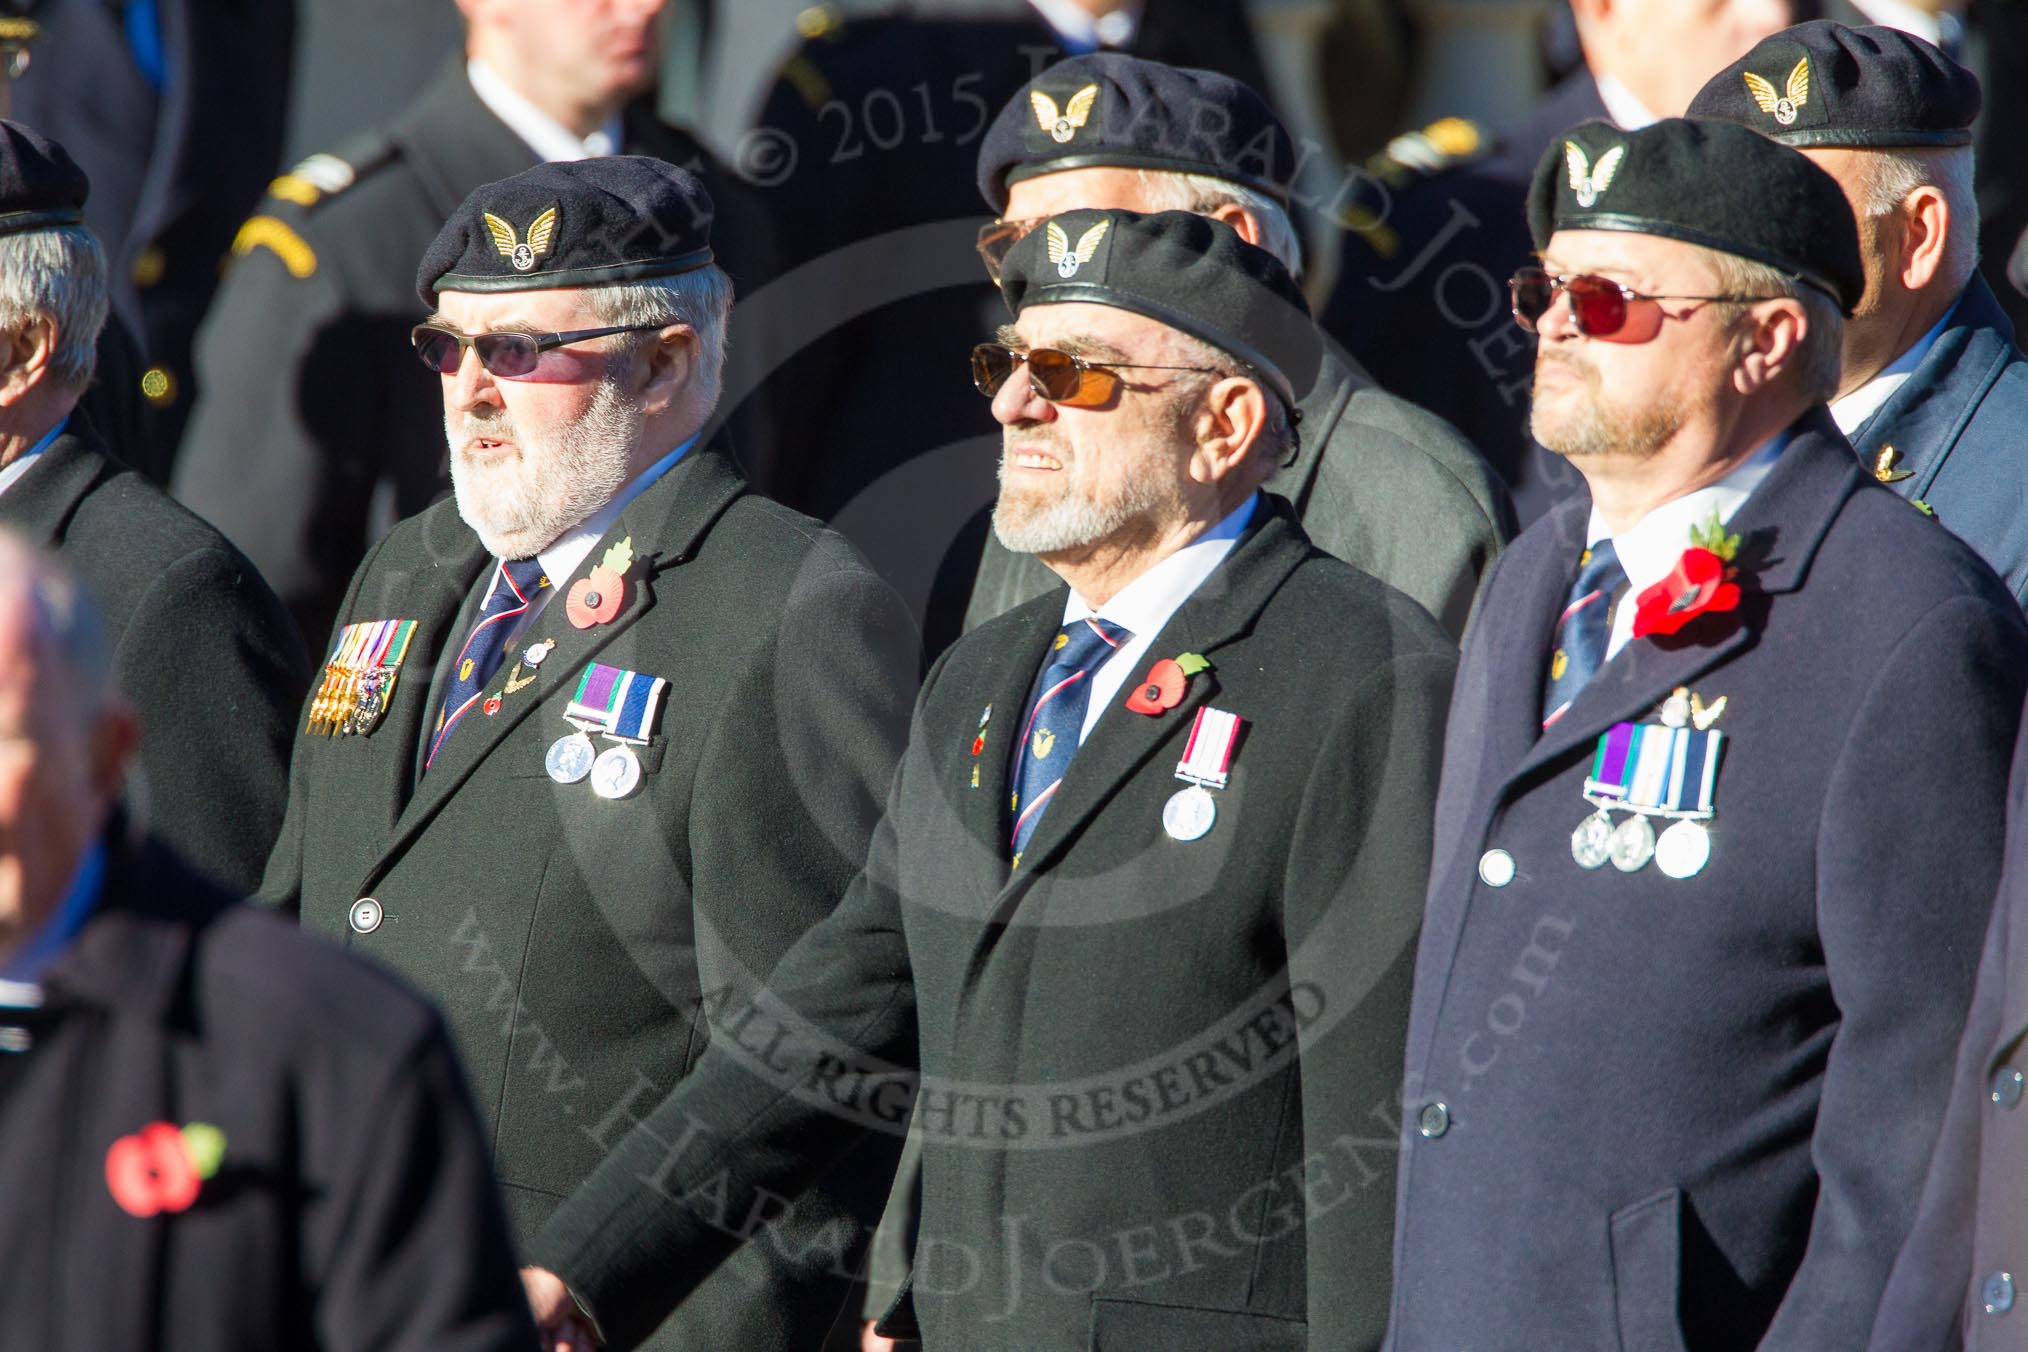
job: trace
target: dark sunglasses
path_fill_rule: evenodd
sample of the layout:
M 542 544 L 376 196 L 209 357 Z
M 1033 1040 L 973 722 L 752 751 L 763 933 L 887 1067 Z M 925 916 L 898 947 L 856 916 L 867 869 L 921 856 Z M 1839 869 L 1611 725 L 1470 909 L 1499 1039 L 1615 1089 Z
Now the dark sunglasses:
M 1047 348 L 1019 351 L 997 343 L 976 345 L 971 356 L 974 385 L 988 398 L 995 397 L 1019 365 L 1026 364 L 1033 389 L 1046 400 L 1075 407 L 1093 407 L 1105 405 L 1113 396 L 1121 380 L 1114 372 L 1120 369 L 1148 369 L 1220 374 L 1215 368 L 1112 362 L 1097 364 L 1059 350 Z
M 500 331 L 474 335 L 427 323 L 416 326 L 410 334 L 417 356 L 426 367 L 440 375 L 454 375 L 461 366 L 464 348 L 474 349 L 482 366 L 493 376 L 511 379 L 532 374 L 542 353 L 569 344 L 614 334 L 664 328 L 660 322 L 559 332 L 539 333 Z
M 1048 216 L 1029 219 L 1011 220 L 1001 219 L 980 228 L 975 246 L 991 279 L 996 285 L 1000 283 L 1005 258 L 1015 244 L 1047 221 Z
M 1534 333 L 1541 318 L 1552 307 L 1559 291 L 1569 295 L 1574 323 L 1580 333 L 1589 337 L 1609 337 L 1625 327 L 1632 303 L 1668 300 L 1710 302 L 1748 303 L 1773 297 L 1725 295 L 1652 295 L 1637 292 L 1614 280 L 1593 274 L 1553 275 L 1540 268 L 1526 267 L 1517 270 L 1510 282 L 1511 310 L 1521 328 Z

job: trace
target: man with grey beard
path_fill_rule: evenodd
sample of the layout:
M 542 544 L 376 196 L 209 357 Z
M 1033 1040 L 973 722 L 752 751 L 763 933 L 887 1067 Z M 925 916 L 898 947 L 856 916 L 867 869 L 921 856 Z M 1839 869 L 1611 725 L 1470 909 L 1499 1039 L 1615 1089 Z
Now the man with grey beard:
M 286 818 L 262 890 L 272 901 L 406 976 L 442 1006 L 481 1104 L 510 1219 L 523 1243 L 704 1051 L 710 1013 L 740 1001 L 797 936 L 828 912 L 862 862 L 898 750 L 920 657 L 906 608 L 840 537 L 749 491 L 725 452 L 700 438 L 718 399 L 731 286 L 710 251 L 711 201 L 696 177 L 656 159 L 621 157 L 544 165 L 473 191 L 429 248 L 416 283 L 431 317 L 412 333 L 416 353 L 441 379 L 455 497 L 402 524 L 367 558 L 352 582 L 298 732 Z M 843 1301 L 892 1161 L 860 1158 L 861 1194 L 822 1181 L 778 1214 L 728 1220 L 753 1241 L 643 1345 L 658 1348 L 805 1348 L 820 1341 Z

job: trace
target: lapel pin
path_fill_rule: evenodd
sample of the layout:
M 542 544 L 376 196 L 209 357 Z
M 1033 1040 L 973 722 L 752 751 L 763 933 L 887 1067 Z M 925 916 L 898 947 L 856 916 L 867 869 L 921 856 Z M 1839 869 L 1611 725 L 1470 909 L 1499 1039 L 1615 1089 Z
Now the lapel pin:
M 630 536 L 608 548 L 599 565 L 572 585 L 566 597 L 566 616 L 574 627 L 584 629 L 607 623 L 617 616 L 625 602 L 626 590 L 625 575 L 634 562 Z
M 1175 658 L 1157 660 L 1128 696 L 1126 706 L 1132 711 L 1151 716 L 1157 716 L 1178 706 L 1187 691 L 1189 679 L 1199 672 L 1209 669 L 1211 665 L 1200 653 L 1183 653 Z

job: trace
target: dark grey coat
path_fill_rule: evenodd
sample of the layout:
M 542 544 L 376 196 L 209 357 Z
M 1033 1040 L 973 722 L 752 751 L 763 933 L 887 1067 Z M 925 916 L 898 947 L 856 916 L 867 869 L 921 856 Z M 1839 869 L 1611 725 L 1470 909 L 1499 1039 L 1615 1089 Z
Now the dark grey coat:
M 1037 599 L 958 642 L 931 672 L 871 860 L 835 916 L 806 935 L 769 980 L 778 1001 L 753 1019 L 726 1020 L 705 1064 L 545 1227 L 531 1255 L 568 1282 L 623 1347 L 708 1270 L 725 1244 L 724 1221 L 767 1193 L 790 1192 L 871 1124 L 897 1129 L 908 1108 L 845 1070 L 851 1052 L 924 1073 L 923 1219 L 910 1302 L 929 1349 L 1345 1349 L 1377 1346 L 1384 1319 L 1399 1043 L 1426 859 L 1439 728 L 1455 662 L 1448 641 L 1419 606 L 1310 546 L 1285 500 L 1268 499 L 1251 531 L 1154 641 L 1153 654 L 1201 653 L 1214 664 L 1161 716 L 1109 707 L 1085 741 L 1016 870 L 1007 857 L 1009 754 L 1037 672 L 1063 619 L 1064 590 Z M 1249 720 L 1210 833 L 1188 844 L 1165 835 L 1161 817 L 1196 710 L 1210 704 Z M 788 1044 L 766 1031 L 784 1005 L 804 1034 Z M 983 707 L 992 705 L 983 750 L 973 753 Z
M 1989 569 L 1951 535 L 1872 481 L 1819 409 L 1733 519 L 1747 595 L 1735 613 L 1702 617 L 1671 640 L 1637 639 L 1604 667 L 1550 732 L 1539 733 L 1539 708 L 1553 626 L 1575 575 L 1591 503 L 1581 494 L 1523 533 L 1496 568 L 1466 648 L 1450 724 L 1406 1064 L 1411 1111 L 1401 1163 L 1393 1352 L 1668 1352 L 1669 1348 L 1811 1352 L 1863 1348 L 1889 1267 L 1914 1215 L 1997 877 L 2007 763 L 2028 675 L 2028 625 Z M 1675 686 L 1726 702 L 1710 865 L 1690 879 L 1577 867 L 1570 844 L 1596 739 L 1618 720 L 1650 720 Z M 1480 871 L 1492 850 L 1512 859 L 1512 882 L 1497 887 Z
M 340 620 L 416 619 L 420 626 L 385 720 L 368 736 L 298 736 L 287 817 L 263 893 L 406 976 L 444 1008 L 483 1112 L 511 1219 L 522 1241 L 597 1167 L 626 1126 L 686 1075 L 707 1043 L 699 1006 L 749 992 L 799 934 L 829 912 L 860 865 L 898 754 L 919 655 L 904 607 L 847 544 L 815 523 L 751 493 L 720 450 L 698 448 L 631 501 L 583 565 L 587 573 L 611 542 L 630 537 L 635 556 L 623 608 L 609 624 L 578 630 L 566 618 L 567 578 L 513 645 L 513 656 L 544 637 L 558 641 L 531 684 L 500 694 L 528 672 L 507 661 L 485 689 L 503 700 L 496 716 L 474 710 L 418 784 L 414 767 L 450 659 L 463 644 L 470 596 L 491 559 L 449 501 L 402 525 L 361 565 Z M 855 1216 L 877 1217 L 890 1162 L 874 1162 L 864 1197 L 837 1190 L 814 1194 L 780 1243 L 758 1242 L 676 1317 L 656 1348 L 808 1348 L 835 1317 L 864 1237 Z M 672 685 L 633 795 L 613 802 L 545 774 L 545 750 L 572 729 L 561 717 L 589 660 L 666 678 Z M 363 933 L 347 915 L 362 897 L 377 902 L 378 923 Z M 820 1225 L 835 1219 L 844 1237 L 828 1249 Z
M 1318 547 L 1402 591 L 1428 609 L 1454 638 L 1461 636 L 1482 578 L 1515 529 L 1512 503 L 1498 475 L 1454 427 L 1419 407 L 1382 390 L 1362 369 L 1328 350 L 1315 386 L 1303 403 L 1299 454 L 1268 485 L 1298 506 L 1304 530 Z M 967 631 L 1059 585 L 1058 578 L 1033 556 L 1011 554 L 989 533 L 965 621 Z

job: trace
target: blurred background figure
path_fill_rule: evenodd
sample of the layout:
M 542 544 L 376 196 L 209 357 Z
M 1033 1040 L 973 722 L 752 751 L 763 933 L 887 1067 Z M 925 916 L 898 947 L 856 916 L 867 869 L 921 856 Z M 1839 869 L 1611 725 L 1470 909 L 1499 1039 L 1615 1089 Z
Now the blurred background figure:
M 3 531 L 0 535 L 0 888 L 0 1230 L 0 1344 L 10 1348 L 191 1346 L 226 1352 L 312 1346 L 332 1352 L 530 1352 L 536 1346 L 472 1107 L 437 1016 L 388 977 L 246 906 L 161 848 L 128 834 L 118 798 L 141 728 L 113 684 L 106 637 L 81 586 L 54 561 Z
M 442 223 L 471 189 L 543 162 L 617 153 L 647 153 L 699 171 L 706 179 L 725 228 L 720 263 L 741 287 L 753 285 L 765 267 L 767 233 L 736 188 L 690 136 L 659 121 L 646 96 L 656 77 L 661 0 L 457 0 L 465 25 L 465 51 L 444 64 L 419 97 L 389 123 L 306 159 L 278 179 L 233 244 L 234 260 L 200 341 L 198 363 L 205 388 L 174 478 L 175 493 L 247 551 L 289 606 L 311 648 L 321 648 L 349 577 L 367 550 L 396 521 L 420 511 L 449 489 L 439 393 L 410 350 L 407 330 L 425 316 L 412 288 L 416 263 Z

